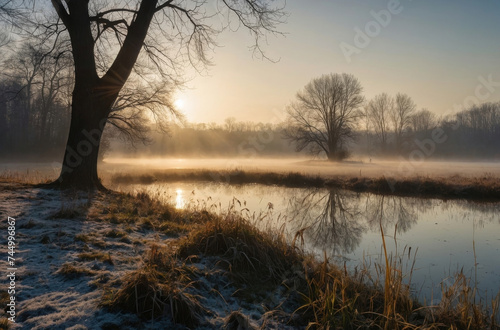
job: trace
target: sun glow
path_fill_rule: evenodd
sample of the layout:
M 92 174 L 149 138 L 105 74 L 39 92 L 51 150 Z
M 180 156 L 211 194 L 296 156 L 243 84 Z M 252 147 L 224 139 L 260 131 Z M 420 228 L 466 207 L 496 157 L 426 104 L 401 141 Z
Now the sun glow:
M 179 110 L 184 110 L 185 108 L 185 103 L 184 99 L 176 99 L 174 102 L 174 106 Z

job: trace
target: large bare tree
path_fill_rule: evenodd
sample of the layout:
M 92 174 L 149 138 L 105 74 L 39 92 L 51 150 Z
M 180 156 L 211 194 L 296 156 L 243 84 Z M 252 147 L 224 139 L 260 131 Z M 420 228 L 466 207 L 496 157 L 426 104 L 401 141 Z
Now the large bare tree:
M 285 131 L 285 137 L 294 142 L 298 152 L 305 149 L 314 154 L 325 153 L 329 160 L 338 160 L 344 158 L 347 153 L 347 142 L 355 136 L 353 130 L 362 114 L 359 109 L 364 101 L 361 84 L 353 75 L 344 73 L 324 75 L 309 82 L 302 91 L 298 92 L 296 96 L 296 101 L 289 106 L 287 124 Z
M 40 23 L 41 15 L 35 12 L 32 19 L 38 22 L 35 34 L 43 30 L 45 39 L 57 41 L 68 35 L 74 66 L 75 81 L 72 97 L 72 112 L 70 128 L 60 176 L 54 185 L 82 189 L 103 188 L 98 178 L 97 163 L 99 148 L 103 131 L 110 116 L 117 120 L 116 112 L 111 112 L 122 89 L 138 63 L 143 63 L 136 73 L 145 81 L 150 81 L 178 83 L 187 64 L 199 69 L 210 62 L 206 52 L 216 46 L 214 37 L 232 22 L 247 29 L 255 38 L 254 51 L 262 54 L 259 41 L 269 33 L 278 33 L 276 27 L 284 18 L 283 6 L 272 1 L 248 0 L 221 0 L 217 1 L 199 0 L 138 0 L 134 1 L 50 0 L 57 15 L 54 19 L 49 15 L 46 23 Z M 5 7 L 3 16 L 11 18 L 20 10 L 29 6 Z M 48 8 L 44 1 L 32 1 L 35 9 Z

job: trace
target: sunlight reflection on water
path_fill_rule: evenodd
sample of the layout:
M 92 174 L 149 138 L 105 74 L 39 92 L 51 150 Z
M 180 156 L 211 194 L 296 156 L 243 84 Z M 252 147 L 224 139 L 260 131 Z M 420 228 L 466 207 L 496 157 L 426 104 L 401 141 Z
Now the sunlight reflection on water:
M 184 209 L 186 205 L 186 202 L 183 195 L 183 190 L 181 189 L 176 189 L 175 207 L 177 209 Z

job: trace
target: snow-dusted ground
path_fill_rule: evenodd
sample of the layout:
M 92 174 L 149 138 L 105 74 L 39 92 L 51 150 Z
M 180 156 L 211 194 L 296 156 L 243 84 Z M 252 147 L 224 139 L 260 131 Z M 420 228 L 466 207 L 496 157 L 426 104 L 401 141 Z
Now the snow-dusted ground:
M 5 238 L 7 233 L 6 222 L 8 216 L 16 218 L 16 229 L 17 251 L 15 256 L 17 269 L 16 299 L 20 301 L 16 307 L 17 313 L 15 328 L 38 329 L 67 329 L 97 329 L 125 323 L 133 324 L 139 321 L 135 316 L 109 313 L 99 307 L 102 291 L 89 283 L 102 276 L 113 278 L 119 278 L 126 272 L 135 268 L 140 261 L 142 253 L 133 244 L 115 243 L 116 239 L 106 238 L 106 251 L 110 251 L 115 265 L 111 265 L 97 261 L 82 261 L 76 256 L 83 251 L 85 243 L 74 240 L 77 234 L 91 234 L 104 237 L 104 233 L 116 226 L 109 223 L 92 221 L 79 217 L 72 219 L 54 219 L 54 215 L 63 208 L 81 207 L 87 204 L 87 198 L 79 198 L 64 196 L 60 192 L 12 185 L 4 186 L 0 193 L 2 221 L 2 245 L 6 246 Z M 95 275 L 78 277 L 71 279 L 56 272 L 65 262 L 95 270 Z M 0 267 L 7 269 L 7 253 L 4 253 Z M 148 240 L 153 240 L 152 234 L 143 237 Z M 99 204 L 98 200 L 93 203 L 94 208 Z
M 168 317 L 159 320 L 143 322 L 135 314 L 114 312 L 100 306 L 103 294 L 103 285 L 117 281 L 125 274 L 138 268 L 141 264 L 143 256 L 151 243 L 168 245 L 173 240 L 152 231 L 137 227 L 128 234 L 128 241 L 105 236 L 111 229 L 124 230 L 125 224 L 113 224 L 88 215 L 105 206 L 105 195 L 96 195 L 89 200 L 89 195 L 69 196 L 65 193 L 11 183 L 0 183 L 0 213 L 2 220 L 0 226 L 1 245 L 0 266 L 7 273 L 7 216 L 16 218 L 16 236 L 17 248 L 15 256 L 16 278 L 16 323 L 12 324 L 14 329 L 182 329 L 186 327 L 172 324 Z M 281 304 L 281 292 L 270 292 L 268 298 L 260 304 L 246 304 L 231 296 L 235 291 L 223 273 L 219 275 L 210 259 L 204 259 L 196 265 L 201 275 L 197 279 L 197 294 L 203 297 L 200 302 L 208 312 L 200 329 L 220 328 L 224 323 L 224 319 L 233 311 L 241 311 L 255 327 L 265 324 L 266 328 L 285 328 L 269 319 L 267 311 Z M 78 254 L 90 251 L 109 253 L 114 265 L 95 260 L 85 261 L 78 258 Z M 91 270 L 91 274 L 72 277 L 57 273 L 65 263 Z M 81 214 L 73 218 L 62 218 L 57 214 L 69 209 L 79 209 Z M 92 239 L 87 243 L 74 239 L 78 234 L 84 234 Z M 8 289 L 7 279 L 2 278 L 0 292 Z M 218 292 L 213 290 L 214 280 L 219 288 Z M 210 273 L 207 277 L 202 275 Z

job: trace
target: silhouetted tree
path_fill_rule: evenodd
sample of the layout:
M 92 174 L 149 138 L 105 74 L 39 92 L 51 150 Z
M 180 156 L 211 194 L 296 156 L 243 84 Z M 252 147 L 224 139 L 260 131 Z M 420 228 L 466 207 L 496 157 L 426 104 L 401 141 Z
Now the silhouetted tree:
M 280 6 L 272 6 L 266 1 L 243 0 L 229 1 L 221 0 L 220 5 L 198 0 L 178 2 L 170 0 L 115 1 L 111 2 L 68 0 L 51 0 L 59 19 L 37 26 L 38 30 L 45 28 L 45 34 L 57 40 L 65 32 L 69 35 L 71 52 L 73 56 L 75 80 L 72 96 L 71 123 L 60 177 L 54 184 L 59 186 L 85 189 L 102 188 L 97 173 L 97 160 L 102 134 L 117 99 L 140 57 L 147 58 L 149 65 L 142 65 L 140 75 L 146 81 L 170 81 L 176 84 L 179 73 L 187 62 L 197 67 L 210 63 L 205 52 L 215 45 L 214 37 L 234 19 L 250 31 L 255 38 L 254 52 L 260 52 L 259 40 L 268 32 L 276 32 L 276 25 L 281 22 L 284 14 Z M 213 26 L 217 14 L 221 19 L 221 27 Z
M 330 74 L 314 79 L 305 86 L 304 90 L 297 93 L 296 100 L 289 106 L 288 111 L 287 127 L 285 131 L 285 137 L 295 143 L 297 151 L 307 150 L 314 154 L 319 154 L 324 152 L 329 160 L 339 160 L 345 158 L 347 154 L 347 143 L 354 138 L 354 130 L 358 119 L 362 117 L 363 113 L 359 110 L 364 101 L 361 84 L 352 74 Z

